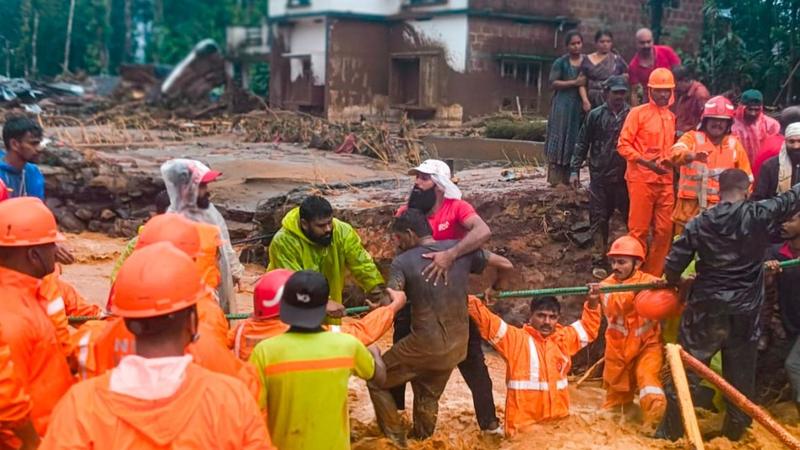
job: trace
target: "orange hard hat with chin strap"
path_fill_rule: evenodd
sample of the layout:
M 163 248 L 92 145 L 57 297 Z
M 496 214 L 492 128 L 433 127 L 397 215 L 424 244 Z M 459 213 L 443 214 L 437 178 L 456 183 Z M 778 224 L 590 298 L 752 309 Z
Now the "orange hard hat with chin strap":
M 110 301 L 112 313 L 124 318 L 147 318 L 165 315 L 184 309 L 196 304 L 201 297 L 209 291 L 202 282 L 200 273 L 191 258 L 184 252 L 168 242 L 158 242 L 135 251 L 125 262 L 120 269 L 114 284 Z
M 623 236 L 619 238 L 612 244 L 607 256 L 626 256 L 638 258 L 641 260 L 645 260 L 645 249 L 639 240 L 631 236 Z
M 65 241 L 64 235 L 59 233 L 54 215 L 40 199 L 35 197 L 17 197 L 0 202 L 0 247 L 18 247 L 35 246 Z
M 672 73 L 669 69 L 663 68 L 657 68 L 651 72 L 648 81 L 648 88 L 655 89 L 675 89 L 675 82 L 674 77 Z

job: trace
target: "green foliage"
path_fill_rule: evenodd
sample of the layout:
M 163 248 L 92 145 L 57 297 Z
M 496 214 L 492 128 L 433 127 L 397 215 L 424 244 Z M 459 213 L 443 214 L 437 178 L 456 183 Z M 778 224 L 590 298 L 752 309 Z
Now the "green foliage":
M 176 64 L 202 39 L 211 38 L 224 46 L 225 28 L 229 25 L 259 25 L 267 14 L 267 0 L 76 0 L 70 53 L 69 70 L 74 73 L 83 72 L 90 74 L 115 73 L 119 65 L 131 61 L 136 44 L 132 36 L 136 23 L 149 23 L 153 30 L 146 45 L 148 61 L 169 64 Z M 70 0 L 0 0 L 0 73 L 5 74 L 5 63 L 8 56 L 12 76 L 25 76 L 30 74 L 33 62 L 33 31 L 34 15 L 39 14 L 39 22 L 36 57 L 39 76 L 55 76 L 62 72 Z
M 752 88 L 761 90 L 769 102 L 779 94 L 782 85 L 800 56 L 797 49 L 800 44 L 800 0 L 706 0 L 703 8 L 704 20 L 704 31 L 698 54 L 684 58 L 684 62 L 693 67 L 703 83 L 713 92 L 737 91 Z
M 250 90 L 257 95 L 264 97 L 268 97 L 269 95 L 270 66 L 265 63 L 257 63 L 252 66 L 251 71 Z

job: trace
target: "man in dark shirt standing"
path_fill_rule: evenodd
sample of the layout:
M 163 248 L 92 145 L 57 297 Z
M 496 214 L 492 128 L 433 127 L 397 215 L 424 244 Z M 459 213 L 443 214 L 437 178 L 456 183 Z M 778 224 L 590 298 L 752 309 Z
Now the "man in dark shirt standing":
M 395 402 L 389 389 L 410 381 L 414 392 L 413 423 L 413 438 L 423 439 L 433 435 L 438 409 L 438 401 L 454 368 L 466 357 L 469 332 L 469 319 L 466 302 L 469 273 L 481 273 L 488 265 L 498 269 L 498 278 L 491 288 L 502 289 L 502 282 L 513 268 L 508 260 L 483 250 L 477 250 L 456 259 L 447 273 L 447 282 L 431 283 L 422 272 L 431 262 L 423 256 L 431 252 L 445 251 L 457 245 L 458 241 L 435 241 L 427 218 L 424 213 L 416 209 L 410 209 L 395 219 L 391 229 L 402 252 L 392 263 L 387 287 L 390 296 L 406 296 L 411 307 L 411 333 L 397 341 L 383 356 L 387 371 L 386 381 L 380 385 L 370 384 L 369 388 L 379 425 L 384 434 L 399 445 L 404 446 L 406 437 Z
M 624 76 L 612 76 L 605 83 L 606 103 L 590 111 L 581 129 L 575 151 L 571 163 L 570 183 L 577 189 L 580 185 L 579 175 L 580 169 L 588 155 L 589 159 L 590 179 L 589 191 L 590 197 L 590 223 L 594 241 L 593 256 L 593 275 L 599 279 L 607 278 L 608 266 L 605 255 L 608 246 L 610 218 L 614 211 L 619 210 L 626 224 L 628 219 L 629 199 L 625 178 L 626 162 L 617 152 L 617 144 L 621 128 L 630 110 L 626 100 L 629 88 Z
M 674 243 L 666 261 L 665 273 L 668 283 L 677 284 L 687 266 L 696 259 L 697 274 L 681 318 L 678 343 L 690 354 L 707 365 L 715 353 L 722 351 L 723 378 L 748 398 L 754 398 L 759 315 L 764 295 L 764 258 L 769 245 L 768 228 L 772 222 L 785 220 L 796 212 L 800 198 L 800 184 L 796 184 L 786 192 L 768 200 L 752 201 L 747 200 L 750 183 L 748 174 L 739 169 L 727 169 L 719 175 L 720 202 L 691 220 L 679 238 Z M 684 431 L 674 387 L 667 383 L 666 390 L 668 401 L 667 410 L 656 436 L 673 440 L 680 438 Z M 730 440 L 736 441 L 740 439 L 753 420 L 733 403 L 727 402 L 727 409 L 721 433 Z M 698 393 L 700 377 L 690 371 L 687 376 L 693 395 Z

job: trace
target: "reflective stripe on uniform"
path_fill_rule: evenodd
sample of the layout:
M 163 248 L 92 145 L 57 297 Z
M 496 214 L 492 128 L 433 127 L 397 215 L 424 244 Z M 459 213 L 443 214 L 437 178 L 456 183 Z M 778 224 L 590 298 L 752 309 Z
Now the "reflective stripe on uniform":
M 329 331 L 335 333 L 341 333 L 341 326 L 339 325 L 330 325 L 329 327 Z
M 237 358 L 241 358 L 241 341 L 243 333 L 245 327 L 245 323 L 240 323 L 236 331 L 234 342 L 234 353 Z
M 645 386 L 640 389 L 639 395 L 640 399 L 648 395 L 658 395 L 663 396 L 665 395 L 663 390 L 659 387 L 655 386 Z
M 494 337 L 489 340 L 490 345 L 497 345 L 503 338 L 506 334 L 508 329 L 508 325 L 505 321 L 501 320 L 500 325 L 497 332 Z
M 507 388 L 513 390 L 523 390 L 546 391 L 550 390 L 548 382 L 541 382 L 539 378 L 539 358 L 535 343 L 532 337 L 528 338 L 529 347 L 530 369 L 530 380 L 510 380 L 507 384 Z M 566 389 L 568 385 L 567 379 L 561 379 L 556 382 L 556 389 L 561 390 Z
M 54 300 L 48 303 L 47 308 L 47 315 L 52 316 L 60 312 L 65 310 L 65 304 L 62 297 L 59 297 Z
M 654 327 L 655 323 L 654 321 L 647 320 L 644 325 L 643 325 L 636 329 L 635 334 L 637 336 L 641 336 L 648 332 L 649 331 Z
M 87 369 L 86 365 L 88 361 L 89 348 L 88 345 L 90 341 L 91 333 L 92 332 L 88 332 L 80 338 L 78 345 L 79 349 L 78 354 L 78 363 L 81 379 L 87 379 Z
M 355 359 L 352 357 L 339 357 L 333 358 L 314 360 L 291 361 L 283 362 L 264 367 L 264 372 L 267 376 L 293 372 L 321 370 L 338 369 L 351 369 L 355 367 Z
M 587 333 L 580 321 L 576 321 L 570 325 L 577 332 L 580 342 L 580 348 L 585 347 L 589 342 L 589 338 Z

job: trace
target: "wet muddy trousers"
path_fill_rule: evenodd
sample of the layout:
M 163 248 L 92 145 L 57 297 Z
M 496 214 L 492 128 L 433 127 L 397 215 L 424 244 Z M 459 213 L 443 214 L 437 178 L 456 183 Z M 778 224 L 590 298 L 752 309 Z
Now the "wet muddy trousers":
M 721 315 L 712 316 L 687 309 L 683 314 L 678 342 L 684 350 L 708 366 L 715 352 L 722 351 L 722 374 L 726 380 L 749 399 L 754 400 L 757 351 L 757 341 L 754 337 L 758 319 L 757 314 Z M 675 390 L 670 377 L 665 386 L 667 397 L 667 410 L 657 432 L 657 437 L 678 440 L 685 432 Z M 735 441 L 740 439 L 753 420 L 730 402 L 726 400 L 726 415 L 723 423 L 722 434 L 729 439 Z M 700 377 L 690 370 L 686 370 L 693 401 L 697 402 L 703 389 L 700 383 Z
M 609 222 L 614 211 L 619 211 L 627 224 L 629 207 L 629 201 L 627 185 L 624 181 L 615 182 L 604 180 L 598 180 L 594 178 L 590 181 L 589 190 L 589 204 L 590 224 L 593 240 L 592 262 L 594 267 L 601 267 L 608 270 L 605 254 L 608 250 L 609 230 Z
M 664 264 L 672 242 L 673 223 L 672 218 L 674 203 L 673 185 L 635 182 L 628 182 L 628 191 L 630 199 L 630 209 L 628 221 L 629 234 L 639 240 L 648 250 L 646 260 L 642 267 L 643 271 L 659 277 L 663 274 Z M 648 244 L 648 238 L 652 231 L 652 238 Z
M 656 424 L 662 419 L 666 406 L 666 400 L 661 381 L 661 373 L 663 365 L 662 349 L 660 345 L 650 345 L 643 348 L 633 362 L 626 365 L 624 361 L 618 361 L 606 355 L 604 379 L 609 374 L 613 374 L 615 379 L 629 378 L 628 383 L 623 383 L 636 390 L 628 390 L 624 391 L 616 389 L 606 381 L 606 398 L 602 408 L 610 409 L 631 404 L 638 393 L 645 424 Z
M 386 387 L 403 386 L 410 381 L 414 396 L 413 405 L 413 428 L 410 437 L 417 439 L 424 439 L 430 437 L 434 433 L 437 420 L 438 408 L 438 403 L 453 370 L 441 371 L 420 372 L 420 368 L 414 368 L 404 365 L 392 367 L 387 367 L 387 374 Z M 387 389 L 378 387 L 369 382 L 368 386 L 371 399 L 374 406 L 378 423 L 381 430 L 387 437 L 397 442 L 405 442 L 405 431 L 401 417 L 397 409 L 391 392 Z
M 499 425 L 499 420 L 496 415 L 492 387 L 492 382 L 486 365 L 482 348 L 480 334 L 474 322 L 470 319 L 468 348 L 466 359 L 457 366 L 471 392 L 476 416 L 479 426 L 482 430 L 487 430 Z M 394 326 L 393 343 L 410 334 L 410 309 L 408 305 L 397 314 Z M 405 410 L 405 382 L 390 389 L 398 410 Z

